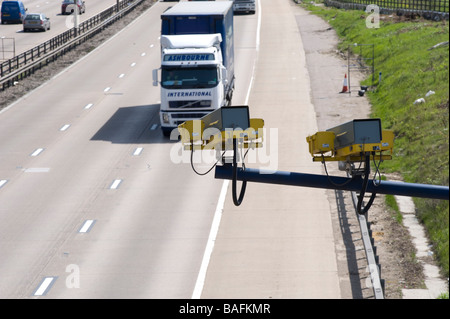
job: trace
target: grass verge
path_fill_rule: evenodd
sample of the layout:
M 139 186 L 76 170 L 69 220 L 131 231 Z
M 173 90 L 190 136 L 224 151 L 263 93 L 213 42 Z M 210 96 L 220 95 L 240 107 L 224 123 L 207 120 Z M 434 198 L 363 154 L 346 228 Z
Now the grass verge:
M 381 167 L 384 172 L 399 172 L 406 182 L 449 186 L 449 49 L 448 45 L 449 37 L 448 21 L 435 22 L 421 19 L 409 20 L 395 15 L 381 16 L 379 28 L 368 28 L 365 21 L 370 15 L 363 11 L 345 10 L 313 5 L 310 1 L 305 7 L 325 20 L 335 29 L 340 38 L 339 50 L 345 51 L 355 43 L 362 44 L 374 44 L 375 82 L 370 73 L 362 84 L 375 86 L 367 94 L 372 106 L 372 117 L 380 118 L 384 129 L 392 129 L 395 133 L 394 155 L 392 161 L 385 161 Z M 435 253 L 445 276 L 449 277 L 449 201 L 414 198 L 418 217 L 424 224 L 434 248 Z M 359 46 L 356 54 L 362 53 L 364 58 L 372 58 L 372 46 Z M 414 103 L 419 99 L 425 99 L 423 103 Z M 383 73 L 379 82 L 379 72 Z

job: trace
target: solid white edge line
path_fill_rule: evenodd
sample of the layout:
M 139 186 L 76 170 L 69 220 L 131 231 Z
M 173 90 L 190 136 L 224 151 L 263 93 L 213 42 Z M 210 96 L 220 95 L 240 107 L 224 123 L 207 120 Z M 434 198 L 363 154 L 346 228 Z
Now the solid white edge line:
M 41 296 L 45 294 L 56 277 L 45 277 L 43 281 L 41 283 L 38 288 L 34 293 L 33 295 L 36 296 Z
M 207 271 L 217 235 L 224 207 L 224 204 L 229 184 L 229 180 L 224 180 L 217 205 L 212 224 L 207 244 L 205 250 L 202 262 L 193 293 L 191 299 L 200 299 L 205 281 Z M 258 20 L 256 46 L 256 52 L 259 53 L 260 39 L 261 18 L 262 14 L 260 0 L 258 0 Z M 249 97 L 250 93 L 253 83 L 254 75 L 256 67 L 256 61 L 255 61 L 252 72 L 253 72 L 250 82 L 249 87 L 245 101 L 245 104 L 248 104 Z M 256 59 L 258 59 L 258 55 Z
M 9 180 L 0 180 L 0 188 L 4 186 L 7 182 Z
M 228 187 L 229 183 L 229 180 L 225 180 L 223 183 L 219 198 L 213 220 L 210 232 L 208 239 L 199 273 L 196 282 L 192 296 L 192 299 L 200 299 L 205 281 L 207 270 L 214 246 L 214 245 L 219 228 L 223 210 Z
M 262 9 L 261 5 L 260 0 L 258 0 L 258 21 L 256 33 L 256 51 L 259 52 L 260 44 L 260 37 L 262 18 Z

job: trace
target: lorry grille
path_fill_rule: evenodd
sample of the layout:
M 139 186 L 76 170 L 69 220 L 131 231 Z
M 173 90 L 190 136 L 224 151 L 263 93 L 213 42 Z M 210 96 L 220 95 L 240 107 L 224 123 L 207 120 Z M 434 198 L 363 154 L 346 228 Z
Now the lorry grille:
M 200 119 L 206 115 L 208 113 L 179 113 L 173 114 L 172 112 L 172 119 L 174 119 L 174 122 L 177 126 L 185 122 L 187 121 L 185 120 Z
M 194 100 L 192 101 L 170 101 L 169 103 L 169 107 L 172 108 L 207 108 L 211 107 L 211 101 L 209 100 Z
M 176 114 L 171 114 L 172 118 L 175 119 L 185 119 L 189 118 L 190 119 L 195 118 L 199 119 L 206 115 L 208 113 L 174 113 Z
M 185 109 L 196 108 L 211 107 L 211 101 L 207 100 L 195 101 L 170 101 L 169 103 L 169 107 L 172 108 L 181 108 Z

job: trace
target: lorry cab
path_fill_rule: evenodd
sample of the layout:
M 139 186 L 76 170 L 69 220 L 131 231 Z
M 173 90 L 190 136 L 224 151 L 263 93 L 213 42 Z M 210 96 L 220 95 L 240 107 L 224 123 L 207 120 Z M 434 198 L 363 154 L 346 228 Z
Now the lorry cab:
M 168 136 L 173 129 L 187 120 L 200 118 L 212 111 L 223 106 L 227 100 L 225 96 L 225 89 L 228 83 L 227 76 L 227 71 L 223 64 L 222 54 L 220 44 L 222 40 L 221 33 L 214 34 L 161 36 L 162 56 L 161 71 L 161 78 L 159 83 L 158 70 L 154 70 L 153 75 L 154 86 L 161 85 L 161 125 L 164 135 Z
M 25 7 L 22 1 L 3 1 L 1 7 L 1 22 L 2 24 L 9 23 L 22 23 L 25 17 L 27 9 Z

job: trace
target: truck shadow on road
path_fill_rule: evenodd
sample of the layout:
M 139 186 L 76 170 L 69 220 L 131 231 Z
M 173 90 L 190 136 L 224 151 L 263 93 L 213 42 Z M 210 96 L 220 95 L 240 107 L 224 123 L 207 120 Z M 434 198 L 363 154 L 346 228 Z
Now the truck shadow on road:
M 159 116 L 160 104 L 151 104 L 149 105 L 145 105 L 120 107 L 98 131 L 94 135 L 90 140 L 97 141 L 108 141 L 112 143 L 122 144 L 159 143 L 175 143 L 178 141 L 172 141 L 168 138 L 163 136 L 159 122 Z

